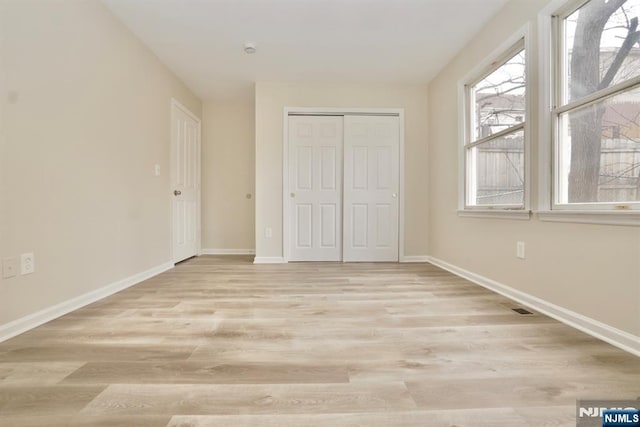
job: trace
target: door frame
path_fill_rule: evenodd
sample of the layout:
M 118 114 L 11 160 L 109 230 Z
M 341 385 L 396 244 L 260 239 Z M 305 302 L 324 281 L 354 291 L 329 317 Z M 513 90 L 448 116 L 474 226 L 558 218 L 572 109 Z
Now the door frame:
M 171 263 L 175 265 L 174 250 L 174 219 L 175 215 L 174 208 L 174 183 L 176 179 L 176 155 L 173 138 L 174 132 L 174 109 L 179 109 L 191 118 L 197 123 L 197 148 L 196 153 L 197 157 L 196 161 L 197 167 L 196 175 L 197 185 L 196 210 L 196 256 L 202 255 L 201 234 L 201 149 L 202 144 L 201 137 L 202 128 L 201 119 L 175 98 L 171 98 L 170 107 L 170 134 L 169 143 L 170 153 L 169 157 L 170 165 L 169 169 L 170 173 L 168 189 L 170 208 L 170 255 Z
M 399 196 L 398 205 L 399 224 L 398 235 L 398 262 L 403 262 L 404 258 L 405 224 L 404 206 L 405 202 L 405 172 L 404 168 L 405 162 L 404 158 L 405 128 L 404 109 L 400 108 L 342 108 L 320 107 L 284 107 L 283 112 L 283 169 L 282 216 L 283 220 L 282 227 L 282 235 L 283 259 L 284 263 L 288 263 L 290 259 L 290 249 L 289 245 L 291 217 L 290 219 L 289 192 L 289 115 L 371 115 L 399 116 L 399 187 L 398 192 Z

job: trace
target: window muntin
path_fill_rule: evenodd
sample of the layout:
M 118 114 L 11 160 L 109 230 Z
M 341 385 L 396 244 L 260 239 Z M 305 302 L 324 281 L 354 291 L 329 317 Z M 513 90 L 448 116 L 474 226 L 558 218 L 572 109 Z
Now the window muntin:
M 499 60 L 493 62 L 491 67 L 483 76 L 466 86 L 467 99 L 466 108 L 467 125 L 465 143 L 465 208 L 484 208 L 525 209 L 525 127 L 527 114 L 526 85 L 526 70 L 524 40 L 521 40 Z
M 558 70 L 554 119 L 555 127 L 554 208 L 589 209 L 640 208 L 640 80 L 640 34 L 638 28 L 640 0 L 610 0 L 606 2 L 593 0 L 579 4 L 579 8 L 557 18 L 559 36 L 556 41 L 560 59 Z

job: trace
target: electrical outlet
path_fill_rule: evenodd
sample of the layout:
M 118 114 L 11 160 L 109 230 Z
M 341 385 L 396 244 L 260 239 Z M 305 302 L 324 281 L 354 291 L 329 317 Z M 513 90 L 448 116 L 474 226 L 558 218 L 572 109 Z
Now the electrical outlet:
M 32 253 L 26 253 L 21 255 L 21 275 L 24 275 L 34 273 L 35 269 L 35 263 L 34 254 Z
M 10 257 L 3 259 L 2 265 L 3 267 L 3 278 L 7 279 L 13 277 L 17 276 L 17 262 L 16 258 Z
M 272 238 L 273 232 L 271 227 L 267 227 L 265 230 L 265 237 L 268 238 Z
M 520 241 L 521 242 L 517 242 L 516 253 L 517 258 L 524 259 L 525 259 L 525 243 Z

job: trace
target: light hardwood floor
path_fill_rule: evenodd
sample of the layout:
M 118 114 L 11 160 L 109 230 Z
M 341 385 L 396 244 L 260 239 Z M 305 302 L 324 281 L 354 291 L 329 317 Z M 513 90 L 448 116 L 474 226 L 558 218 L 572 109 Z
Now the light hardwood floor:
M 175 269 L 0 344 L 0 426 L 62 425 L 157 426 L 559 426 L 575 426 L 575 404 L 577 398 L 635 398 L 640 396 L 640 359 L 539 314 L 519 315 L 510 310 L 518 304 L 428 264 L 324 264 L 252 265 L 250 257 L 201 257 L 178 265 Z

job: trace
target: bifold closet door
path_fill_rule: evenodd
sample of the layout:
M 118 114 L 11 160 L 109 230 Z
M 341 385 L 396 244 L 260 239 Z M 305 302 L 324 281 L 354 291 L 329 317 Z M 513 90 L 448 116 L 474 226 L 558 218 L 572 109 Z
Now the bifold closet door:
M 289 124 L 289 189 L 290 193 L 289 214 L 290 261 L 342 261 L 342 199 L 343 149 L 343 116 L 290 116 L 288 120 Z
M 344 190 L 343 197 L 344 209 L 343 258 L 344 262 L 357 261 L 398 261 L 399 209 L 399 141 L 400 137 L 399 118 L 392 116 L 344 116 Z

